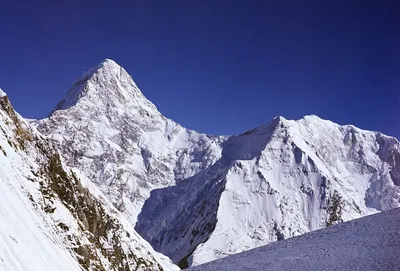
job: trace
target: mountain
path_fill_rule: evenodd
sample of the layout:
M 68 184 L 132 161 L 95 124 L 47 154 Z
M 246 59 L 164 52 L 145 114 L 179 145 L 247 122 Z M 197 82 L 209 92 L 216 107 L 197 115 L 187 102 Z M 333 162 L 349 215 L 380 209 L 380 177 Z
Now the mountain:
M 149 196 L 151 190 L 173 185 L 178 178 L 183 179 L 212 165 L 220 150 L 218 137 L 212 137 L 194 132 L 184 128 L 161 115 L 153 104 L 146 99 L 126 71 L 111 60 L 106 59 L 97 67 L 86 72 L 70 89 L 67 95 L 55 108 L 48 118 L 40 120 L 36 124 L 40 131 L 58 143 L 68 165 L 81 169 L 102 191 L 106 193 L 117 208 L 126 213 L 130 221 L 134 225 L 144 203 Z M 174 171 L 177 167 L 182 168 L 181 172 Z M 190 163 L 195 159 L 197 163 Z
M 278 117 L 266 124 L 236 136 L 212 136 L 189 130 L 164 117 L 151 102 L 146 99 L 128 73 L 113 60 L 106 60 L 88 72 L 71 87 L 66 96 L 45 119 L 34 122 L 38 130 L 57 145 L 66 164 L 83 172 L 127 219 L 140 235 L 150 243 L 154 249 L 168 256 L 182 267 L 192 266 L 338 223 L 400 206 L 400 164 L 399 142 L 395 138 L 386 136 L 380 133 L 362 130 L 350 125 L 339 125 L 315 116 L 308 116 L 296 121 Z
M 241 253 L 195 267 L 189 270 L 198 271 L 263 270 L 275 271 L 286 270 L 308 270 L 313 271 L 346 270 L 375 271 L 400 270 L 400 259 L 397 254 L 400 246 L 400 236 L 398 232 L 400 225 L 400 208 L 396 209 L 365 217 L 316 231 Z
M 177 270 L 169 259 L 155 252 L 148 243 L 135 232 L 132 225 L 119 213 L 99 190 L 79 171 L 65 166 L 56 148 L 14 110 L 4 91 L 0 90 L 0 233 L 0 270 L 80 270 L 84 269 L 89 270 Z

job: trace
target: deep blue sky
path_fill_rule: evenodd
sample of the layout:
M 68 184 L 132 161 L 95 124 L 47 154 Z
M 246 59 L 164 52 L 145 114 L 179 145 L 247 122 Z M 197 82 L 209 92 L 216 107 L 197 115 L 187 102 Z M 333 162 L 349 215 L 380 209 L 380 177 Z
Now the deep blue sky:
M 287 118 L 299 118 L 306 114 L 315 114 L 342 124 L 350 123 L 365 129 L 376 130 L 400 137 L 400 2 L 395 0 L 350 1 L 224 1 L 220 0 L 202 1 L 144 1 L 25 1 L 2 1 L 0 11 L 0 85 L 9 95 L 15 107 L 23 116 L 34 118 L 44 117 L 66 93 L 70 85 L 87 69 L 96 65 L 105 58 L 114 59 L 130 73 L 145 95 L 156 105 L 163 114 L 187 127 L 214 134 L 235 134 L 264 123 L 279 114 Z

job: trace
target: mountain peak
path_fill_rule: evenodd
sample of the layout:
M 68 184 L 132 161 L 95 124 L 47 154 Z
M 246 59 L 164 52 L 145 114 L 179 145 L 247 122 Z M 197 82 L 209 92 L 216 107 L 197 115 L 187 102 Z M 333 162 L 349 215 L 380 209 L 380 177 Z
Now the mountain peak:
M 94 69 L 97 70 L 97 71 L 102 69 L 115 72 L 119 72 L 122 68 L 123 69 L 118 63 L 111 59 L 108 59 L 106 58 Z
M 120 66 L 116 63 L 117 62 L 113 60 L 108 58 L 106 58 L 99 64 L 102 65 L 108 64 L 112 65 L 116 65 Z
M 285 118 L 286 117 L 281 116 L 277 116 L 272 119 L 279 122 L 283 122 L 288 120 Z
M 321 118 L 319 116 L 312 114 L 308 115 L 303 116 L 302 120 L 303 119 L 308 120 L 321 120 Z
M 127 73 L 123 67 L 118 64 L 118 63 L 111 59 L 106 58 L 97 65 L 92 68 L 89 69 L 84 72 L 80 79 L 78 79 L 75 83 L 92 78 L 95 74 L 99 74 L 100 73 L 118 77 L 121 73 L 123 73 L 127 74 Z
M 69 90 L 64 98 L 57 105 L 51 113 L 51 115 L 54 111 L 67 109 L 76 105 L 82 99 L 94 104 L 98 104 L 98 102 L 103 101 L 109 104 L 109 103 L 118 102 L 124 104 L 127 102 L 131 102 L 137 99 L 142 100 L 143 96 L 130 75 L 126 71 L 126 70 L 113 60 L 106 58 L 99 64 L 83 73 L 83 76 L 74 83 Z
M 324 119 L 316 115 L 310 114 L 311 115 L 306 115 L 301 118 L 296 120 L 297 123 L 301 124 L 306 125 L 306 126 L 311 124 L 320 125 L 328 125 L 332 126 L 333 124 L 334 126 L 339 125 L 329 120 Z

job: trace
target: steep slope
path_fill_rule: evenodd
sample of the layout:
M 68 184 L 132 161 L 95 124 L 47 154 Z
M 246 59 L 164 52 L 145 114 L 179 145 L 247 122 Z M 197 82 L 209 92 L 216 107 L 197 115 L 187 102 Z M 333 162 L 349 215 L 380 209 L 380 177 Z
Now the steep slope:
M 278 117 L 267 124 L 236 136 L 209 136 L 186 129 L 161 115 L 153 105 L 142 94 L 126 71 L 111 60 L 106 60 L 101 64 L 88 72 L 72 86 L 65 99 L 60 102 L 48 118 L 35 122 L 38 129 L 58 144 L 68 165 L 82 170 L 129 220 L 135 228 L 152 246 L 182 266 L 191 266 L 304 233 L 337 223 L 400 206 L 400 161 L 399 144 L 396 139 L 374 132 L 364 131 L 350 125 L 341 126 L 314 116 L 307 116 L 297 122 Z
M 235 164 L 228 169 L 225 178 L 225 188 L 220 197 L 216 226 L 208 241 L 197 248 L 191 259 L 194 265 L 275 241 L 298 235 L 340 222 L 356 218 L 379 211 L 399 207 L 400 187 L 396 186 L 395 174 L 399 166 L 395 161 L 399 154 L 398 141 L 375 132 L 363 131 L 351 126 L 340 126 L 313 116 L 296 121 L 289 121 L 279 118 L 267 127 L 261 127 L 232 139 L 237 145 L 233 148 L 241 153 L 250 153 L 255 151 L 243 150 L 240 146 L 249 146 L 248 142 L 260 142 L 270 135 L 266 145 L 261 148 L 257 156 L 234 157 Z
M 77 171 L 71 171 L 64 167 L 56 149 L 16 113 L 4 92 L 0 91 L 0 224 L 0 270 L 80 270 L 84 269 L 109 270 L 172 270 L 176 269 L 165 257 L 153 251 L 150 245 L 137 234 L 132 227 L 105 198 L 94 185 Z
M 374 132 L 363 131 L 352 126 L 340 126 L 311 115 L 298 121 L 289 121 L 282 118 L 277 118 L 268 124 L 237 136 L 231 137 L 222 144 L 223 149 L 221 159 L 202 174 L 194 176 L 176 186 L 154 191 L 144 206 L 136 228 L 153 246 L 157 250 L 169 255 L 173 261 L 178 262 L 185 258 L 194 251 L 187 265 L 195 265 L 228 255 L 314 230 L 340 222 L 356 218 L 382 210 L 399 207 L 400 189 L 396 184 L 398 167 L 396 160 L 399 155 L 397 140 Z
M 400 270 L 400 259 L 397 254 L 400 246 L 400 236 L 398 232 L 400 225 L 400 209 L 396 209 L 365 217 L 309 233 L 300 236 L 234 255 L 212 262 L 189 269 L 192 270 L 206 271 L 255 270 L 308 270 L 312 271 L 345 270 L 375 271 Z
M 32 174 L 29 164 L 35 164 L 30 161 L 18 151 L 19 141 L 23 138 L 18 136 L 22 132 L 21 128 L 17 131 L 17 126 L 13 124 L 15 119 L 19 125 L 22 125 L 10 106 L 4 92 L 0 90 L 0 126 L 1 130 L 0 135 L 0 218 L 0 270 L 60 270 L 64 269 L 73 270 L 80 270 L 79 264 L 76 258 L 71 255 L 63 246 L 62 238 L 56 235 L 57 226 L 52 228 L 48 226 L 47 221 L 43 219 L 45 212 L 38 211 L 32 204 L 33 197 L 30 192 L 38 189 L 28 179 Z
M 60 147 L 67 164 L 80 169 L 104 192 L 118 209 L 126 213 L 133 226 L 143 204 L 152 189 L 173 185 L 183 179 L 211 165 L 220 154 L 219 138 L 197 133 L 186 129 L 161 115 L 153 104 L 145 98 L 125 70 L 113 61 L 106 59 L 99 66 L 86 72 L 70 89 L 66 96 L 56 107 L 48 118 L 37 122 L 38 129 L 44 134 L 50 136 Z

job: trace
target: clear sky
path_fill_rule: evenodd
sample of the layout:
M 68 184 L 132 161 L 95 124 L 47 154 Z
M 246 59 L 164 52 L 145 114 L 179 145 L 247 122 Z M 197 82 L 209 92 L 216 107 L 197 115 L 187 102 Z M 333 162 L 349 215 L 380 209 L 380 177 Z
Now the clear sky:
M 44 117 L 66 93 L 69 87 L 85 70 L 98 64 L 105 58 L 114 59 L 130 73 L 145 95 L 168 117 L 187 127 L 212 134 L 236 134 L 264 123 L 278 114 L 290 119 L 300 118 L 306 114 L 313 114 L 343 124 L 353 124 L 365 129 L 378 130 L 400 138 L 400 0 L 342 1 L 267 1 L 248 0 L 173 1 L 62 1 L 51 1 L 1 1 L 0 17 L 0 86 L 8 93 L 16 109 L 25 117 L 34 118 Z

